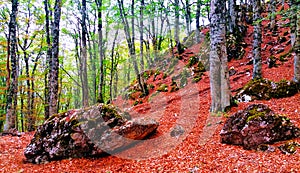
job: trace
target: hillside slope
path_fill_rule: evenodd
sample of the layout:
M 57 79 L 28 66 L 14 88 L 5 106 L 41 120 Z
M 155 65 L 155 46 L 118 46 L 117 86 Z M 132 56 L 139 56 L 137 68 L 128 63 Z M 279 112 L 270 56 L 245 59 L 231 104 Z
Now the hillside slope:
M 154 81 L 153 77 L 156 71 L 147 80 L 148 85 L 152 84 L 154 86 L 147 97 L 139 98 L 139 94 L 128 100 L 119 97 L 114 103 L 128 112 L 134 117 L 151 117 L 159 121 L 160 125 L 156 133 L 148 140 L 139 142 L 133 147 L 121 153 L 101 158 L 87 159 L 73 159 L 53 162 L 41 165 L 23 164 L 23 152 L 33 134 L 24 134 L 21 138 L 15 137 L 0 137 L 0 172 L 41 172 L 165 172 L 300 172 L 300 154 L 286 155 L 276 148 L 274 152 L 265 152 L 241 149 L 243 147 L 221 144 L 219 134 L 226 117 L 221 115 L 214 117 L 209 116 L 210 99 L 209 72 L 204 72 L 201 80 L 197 83 L 193 82 L 193 74 L 189 75 L 187 85 L 174 92 L 170 92 L 173 77 L 181 73 L 191 57 L 197 55 L 204 49 L 203 42 L 185 50 L 185 56 L 174 68 L 174 72 L 164 78 L 164 74 L 168 69 L 161 70 Z M 293 76 L 293 56 L 289 53 L 290 49 L 289 42 L 289 28 L 283 26 L 288 20 L 282 21 L 280 16 L 278 16 L 279 29 L 276 36 L 267 30 L 268 21 L 264 21 L 262 53 L 263 65 L 263 77 L 276 81 L 284 79 L 291 80 Z M 251 79 L 253 66 L 250 62 L 253 27 L 248 26 L 245 42 L 248 46 L 245 49 L 245 56 L 239 60 L 232 60 L 228 65 L 237 72 L 229 78 L 233 94 Z M 296 95 L 288 98 L 278 99 L 272 99 L 265 101 L 256 101 L 249 103 L 239 103 L 237 107 L 233 107 L 226 115 L 230 115 L 239 110 L 243 109 L 253 103 L 261 103 L 266 104 L 277 113 L 287 115 L 299 128 L 300 124 L 300 92 Z M 279 59 L 285 55 L 285 61 L 277 61 L 277 67 L 268 68 L 267 60 L 272 56 Z M 167 84 L 169 92 L 155 92 L 163 84 Z M 138 104 L 133 106 L 138 98 Z M 285 142 L 274 144 L 277 146 Z M 285 37 L 285 41 L 279 40 Z M 300 142 L 300 138 L 294 141 Z

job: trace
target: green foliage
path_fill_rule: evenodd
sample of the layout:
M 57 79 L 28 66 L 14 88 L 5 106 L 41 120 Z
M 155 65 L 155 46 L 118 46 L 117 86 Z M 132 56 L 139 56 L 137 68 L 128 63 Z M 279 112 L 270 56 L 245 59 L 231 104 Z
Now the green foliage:
M 166 84 L 161 84 L 157 89 L 157 91 L 164 92 L 168 92 L 168 85 Z

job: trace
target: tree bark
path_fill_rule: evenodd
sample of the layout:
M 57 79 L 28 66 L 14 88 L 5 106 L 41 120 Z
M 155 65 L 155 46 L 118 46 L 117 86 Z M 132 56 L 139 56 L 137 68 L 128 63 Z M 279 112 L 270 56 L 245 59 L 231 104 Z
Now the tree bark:
M 49 83 L 48 79 L 49 79 L 50 62 L 52 58 L 52 53 L 51 55 L 52 50 L 51 41 L 50 36 L 51 38 L 50 27 L 50 23 L 49 8 L 49 4 L 48 0 L 44 0 L 45 19 L 46 37 L 47 47 L 46 64 L 45 73 L 45 77 L 44 82 L 45 80 L 44 97 L 44 109 L 45 119 L 48 119 L 49 117 L 49 104 L 50 98 L 49 87 Z
M 88 107 L 89 105 L 89 90 L 87 72 L 87 41 L 86 36 L 87 36 L 86 17 L 86 0 L 82 0 L 82 7 L 81 11 L 82 15 L 81 23 L 82 33 L 82 42 L 81 53 L 81 63 L 82 81 L 82 97 L 83 107 Z
M 58 91 L 59 83 L 58 85 L 59 65 L 59 36 L 60 30 L 59 28 L 61 13 L 62 0 L 57 0 L 55 1 L 54 12 L 54 20 L 52 24 L 52 29 L 53 33 L 52 38 L 53 38 L 52 43 L 52 55 L 51 60 L 49 65 L 50 69 L 49 78 L 49 115 L 57 114 L 58 112 Z
M 211 92 L 212 102 L 210 111 L 213 113 L 216 113 L 220 111 L 224 111 L 230 105 L 230 101 L 231 93 L 230 95 L 229 77 L 227 63 L 226 40 L 225 36 L 226 34 L 226 23 L 225 18 L 226 14 L 225 1 L 221 0 L 211 0 L 211 23 L 210 28 L 211 38 L 210 51 L 211 49 L 210 56 L 210 80 Z
M 97 102 L 100 103 L 104 103 L 104 95 L 103 97 L 104 91 L 103 92 L 104 84 L 104 67 L 103 63 L 104 59 L 103 42 L 102 23 L 102 0 L 96 0 L 98 16 L 98 39 L 100 59 L 100 66 L 99 79 L 98 96 Z
M 270 23 L 270 30 L 274 32 L 277 30 L 274 30 L 276 25 L 276 6 L 277 0 L 271 0 L 270 3 L 271 8 L 270 10 L 271 14 Z
M 294 81 L 300 84 L 300 8 L 299 10 L 300 1 L 297 1 L 297 4 L 294 5 L 297 7 L 295 11 L 297 13 L 295 13 L 297 17 L 296 16 L 297 21 L 296 30 L 296 37 L 294 47 L 293 49 L 295 53 L 294 58 Z
M 200 41 L 200 20 L 201 12 L 202 0 L 197 0 L 197 4 L 196 15 L 196 42 L 199 43 Z
M 144 34 L 144 22 L 143 24 L 144 16 L 144 8 L 145 4 L 144 0 L 140 0 L 140 28 L 139 26 L 140 34 L 140 64 L 141 72 L 145 71 L 144 70 L 144 51 L 143 47 L 144 48 L 143 44 L 144 40 L 143 36 Z
M 8 86 L 7 85 L 8 89 L 6 108 L 6 120 L 4 126 L 4 131 L 8 131 L 10 129 L 16 128 L 17 109 L 17 105 L 18 85 L 18 81 L 19 65 L 17 55 L 17 38 L 16 33 L 17 27 L 17 23 L 16 18 L 17 20 L 18 4 L 18 0 L 12 0 L 12 8 L 10 16 L 9 28 L 8 53 L 8 59 L 7 63 L 9 63 L 9 59 L 11 64 L 11 69 L 10 71 L 10 66 L 8 65 L 8 76 L 7 80 L 9 85 Z
M 126 17 L 124 9 L 124 4 L 123 0 L 118 0 L 118 4 L 120 12 L 120 13 L 124 27 L 125 34 L 127 43 L 129 49 L 129 53 L 132 59 L 133 64 L 139 86 L 142 91 L 144 95 L 147 95 L 148 93 L 147 89 L 142 80 L 141 79 L 138 66 L 137 64 L 135 48 L 134 41 L 135 38 L 133 37 L 135 36 L 134 29 L 134 9 L 135 1 L 133 0 L 131 2 L 131 17 L 132 15 L 131 24 L 131 29 L 132 33 L 130 33 L 130 29 L 129 24 Z
M 297 10 L 294 10 L 298 7 L 294 4 L 297 3 L 297 0 L 289 0 L 289 5 L 292 10 L 291 10 L 289 21 L 290 19 L 290 30 L 291 46 L 293 47 L 295 43 L 296 37 L 296 25 L 297 15 L 295 14 L 298 14 L 294 12 Z
M 261 26 L 261 4 L 260 0 L 254 0 L 253 5 L 253 16 L 254 25 L 253 44 L 253 65 L 254 63 L 253 75 L 252 77 L 253 79 L 258 78 L 262 78 L 262 67 L 261 50 L 261 46 L 262 38 L 261 31 L 262 33 Z
M 110 100 L 114 99 L 113 98 L 113 91 L 112 93 L 113 87 L 113 79 L 116 73 L 117 63 L 115 55 L 115 47 L 117 39 L 119 33 L 119 29 L 118 28 L 115 34 L 112 46 L 111 53 L 111 62 L 110 77 L 110 86 L 109 84 L 110 90 Z
M 235 32 L 237 26 L 236 23 L 237 18 L 236 15 L 236 0 L 230 0 L 228 1 L 228 5 L 229 11 L 228 9 L 229 15 L 229 31 L 230 33 L 234 33 L 234 30 Z

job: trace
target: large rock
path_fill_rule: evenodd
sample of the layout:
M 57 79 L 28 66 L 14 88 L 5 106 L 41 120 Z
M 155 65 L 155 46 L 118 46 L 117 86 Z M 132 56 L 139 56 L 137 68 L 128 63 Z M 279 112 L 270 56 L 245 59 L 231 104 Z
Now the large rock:
M 220 133 L 222 143 L 232 144 L 237 145 L 242 145 L 246 149 L 256 149 L 260 144 L 264 144 L 271 143 L 278 141 L 291 139 L 300 136 L 300 132 L 299 128 L 293 125 L 287 117 L 275 114 L 272 110 L 265 105 L 261 104 L 253 104 L 244 110 L 236 113 L 228 118 L 225 123 Z
M 292 81 L 283 80 L 279 82 L 275 82 L 265 79 L 254 79 L 249 82 L 243 87 L 241 91 L 236 94 L 235 99 L 239 101 L 240 102 L 246 102 L 254 100 L 267 100 L 273 98 L 280 98 L 292 96 L 299 92 L 299 85 L 296 83 Z
M 110 105 L 99 104 L 85 109 L 75 110 L 53 116 L 46 120 L 44 124 L 39 127 L 30 143 L 26 148 L 24 154 L 28 162 L 39 163 L 68 158 L 83 157 L 98 156 L 105 153 L 109 154 L 120 151 L 138 140 L 144 139 L 156 130 L 158 126 L 157 122 L 151 119 L 138 119 L 128 120 L 122 117 L 120 113 L 116 110 L 114 106 Z

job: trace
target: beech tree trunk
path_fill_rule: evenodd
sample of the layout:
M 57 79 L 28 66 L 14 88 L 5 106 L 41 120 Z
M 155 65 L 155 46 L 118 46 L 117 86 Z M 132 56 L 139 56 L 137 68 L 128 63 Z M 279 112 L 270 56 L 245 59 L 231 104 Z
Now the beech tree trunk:
M 103 26 L 102 21 L 102 0 L 96 0 L 98 16 L 98 39 L 100 59 L 100 66 L 99 79 L 98 96 L 97 102 L 100 103 L 104 103 L 104 95 L 103 97 L 104 91 L 103 92 L 104 87 L 104 67 L 103 63 L 104 59 L 103 40 L 103 34 L 102 30 Z
M 235 10 L 236 6 L 236 0 L 228 0 L 228 6 L 229 20 L 228 18 L 229 24 L 228 23 L 229 27 L 229 32 L 231 33 L 235 32 L 237 26 L 236 25 L 237 20 L 236 17 L 237 19 L 236 8 Z
M 294 47 L 293 49 L 295 53 L 294 60 L 294 81 L 298 83 L 300 83 L 300 8 L 299 10 L 300 1 L 298 0 L 297 4 L 294 5 L 297 7 L 295 11 L 296 13 L 297 24 L 296 27 L 296 37 Z
M 253 3 L 253 19 L 254 25 L 253 44 L 253 65 L 254 63 L 253 75 L 252 77 L 253 79 L 258 78 L 262 78 L 262 67 L 261 50 L 261 46 L 262 38 L 261 31 L 262 33 L 261 26 L 261 1 L 259 0 L 254 0 Z
M 135 1 L 133 0 L 131 2 L 131 16 L 133 16 L 131 20 L 131 31 L 130 33 L 130 28 L 124 9 L 124 1 L 122 0 L 118 0 L 118 4 L 122 21 L 124 26 L 124 30 L 128 47 L 129 49 L 129 53 L 131 57 L 136 75 L 139 86 L 145 96 L 146 95 L 148 94 L 148 91 L 141 78 L 139 71 L 138 64 L 137 64 L 135 48 L 134 39 L 135 34 L 134 30 L 135 26 L 134 17 L 134 11 Z
M 12 0 L 12 8 L 10 16 L 9 28 L 8 49 L 8 59 L 7 63 L 8 71 L 7 81 L 8 87 L 7 99 L 6 108 L 6 120 L 4 126 L 4 131 L 8 131 L 10 129 L 16 128 L 17 108 L 18 83 L 18 77 L 19 67 L 17 55 L 17 38 L 16 34 L 17 27 L 17 23 L 16 18 L 17 20 L 18 4 L 18 0 Z M 9 63 L 10 61 L 11 66 L 10 68 Z
M 144 70 L 144 51 L 143 47 L 144 49 L 143 43 L 144 39 L 143 37 L 144 33 L 143 29 L 144 31 L 144 22 L 143 24 L 144 16 L 144 8 L 145 4 L 144 0 L 140 0 L 140 24 L 139 28 L 140 32 L 140 64 L 141 72 L 145 71 Z
M 62 0 L 57 0 L 55 1 L 54 12 L 54 20 L 52 24 L 52 39 L 53 37 L 52 44 L 52 55 L 51 60 L 49 65 L 50 69 L 49 76 L 49 115 L 57 114 L 58 112 L 58 85 L 59 65 L 59 36 L 60 30 L 59 28 L 61 13 Z
M 51 41 L 50 36 L 51 38 L 50 27 L 49 4 L 48 0 L 44 0 L 45 19 L 45 21 L 46 37 L 47 47 L 46 64 L 45 73 L 45 77 L 44 82 L 45 80 L 44 97 L 44 113 L 45 119 L 48 119 L 49 117 L 49 103 L 50 99 L 49 86 L 49 80 L 48 82 L 49 77 L 50 63 L 52 55 L 51 52 L 52 52 Z
M 202 2 L 201 0 L 197 0 L 197 4 L 196 15 L 196 42 L 199 43 L 200 41 L 200 22 L 201 10 Z
M 210 51 L 211 49 L 210 56 L 210 81 L 212 102 L 210 111 L 213 113 L 216 113 L 220 111 L 224 111 L 230 104 L 230 96 L 231 98 L 230 90 L 228 69 L 227 62 L 226 39 L 225 34 L 226 36 L 226 22 L 225 18 L 226 14 L 225 1 L 221 0 L 211 0 L 211 11 L 210 15 L 211 17 L 210 32 L 211 38 Z
M 87 41 L 86 36 L 87 36 L 86 17 L 86 0 L 82 0 L 82 7 L 81 11 L 82 15 L 81 25 L 82 31 L 82 39 L 81 56 L 81 60 L 80 67 L 82 74 L 82 97 L 83 107 L 88 107 L 89 105 L 89 90 L 87 72 Z
M 296 13 L 297 15 L 296 8 L 297 6 L 294 4 L 297 3 L 297 0 L 289 0 L 289 5 L 292 10 L 291 11 L 290 16 L 289 14 L 290 26 L 290 30 L 291 44 L 292 48 L 294 46 L 296 38 L 296 22 L 297 18 Z
M 277 0 L 271 0 L 270 3 L 271 8 L 270 10 L 271 14 L 270 23 L 270 30 L 274 32 L 277 30 L 274 30 L 276 25 L 276 8 Z

